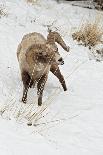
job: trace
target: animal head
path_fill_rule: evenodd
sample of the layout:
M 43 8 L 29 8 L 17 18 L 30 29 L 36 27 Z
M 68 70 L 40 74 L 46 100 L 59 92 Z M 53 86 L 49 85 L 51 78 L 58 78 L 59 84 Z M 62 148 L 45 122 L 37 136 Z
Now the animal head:
M 40 62 L 40 63 L 44 63 L 48 64 L 52 65 L 50 64 L 55 64 L 55 63 L 59 65 L 63 65 L 64 63 L 63 59 L 62 58 L 58 52 L 54 52 L 56 51 L 52 49 L 51 46 L 50 46 L 46 44 L 35 44 L 31 46 L 30 46 L 27 51 L 26 54 L 26 58 L 28 63 L 30 64 L 30 63 L 32 64 Z
M 48 29 L 49 33 L 47 37 L 47 43 L 51 44 L 55 44 L 55 42 L 56 42 L 61 45 L 61 46 L 65 51 L 69 52 L 69 46 L 66 45 L 61 36 L 58 32 L 49 30 Z

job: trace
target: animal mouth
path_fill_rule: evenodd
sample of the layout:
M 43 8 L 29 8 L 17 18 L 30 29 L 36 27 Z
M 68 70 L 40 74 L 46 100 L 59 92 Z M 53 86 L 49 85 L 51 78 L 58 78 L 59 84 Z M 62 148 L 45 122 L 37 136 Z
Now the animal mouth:
M 58 61 L 60 65 L 64 65 L 64 61 L 62 57 L 58 60 Z
M 62 61 L 61 65 L 64 65 L 64 61 Z

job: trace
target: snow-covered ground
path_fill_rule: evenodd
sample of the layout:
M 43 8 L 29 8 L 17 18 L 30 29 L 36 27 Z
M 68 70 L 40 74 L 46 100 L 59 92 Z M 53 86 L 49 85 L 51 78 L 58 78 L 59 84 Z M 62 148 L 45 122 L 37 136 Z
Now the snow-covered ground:
M 89 49 L 82 46 L 77 45 L 77 43 L 73 41 L 71 36 L 72 32 L 85 21 L 94 20 L 99 15 L 103 21 L 103 13 L 95 10 L 91 10 L 73 6 L 66 3 L 61 3 L 57 4 L 54 0 L 38 0 L 38 3 L 34 5 L 27 4 L 24 0 L 0 0 L 0 6 L 6 9 L 3 10 L 8 14 L 5 16 L 0 18 L 0 86 L 0 113 L 2 114 L 0 118 L 0 155 L 49 155 L 53 154 L 60 155 L 103 155 L 103 63 L 93 60 L 89 60 Z M 51 73 L 47 82 L 43 98 L 44 102 L 42 107 L 37 108 L 37 98 L 35 89 L 31 89 L 28 96 L 28 103 L 24 106 L 20 101 L 22 94 L 22 85 L 19 68 L 16 55 L 16 49 L 24 34 L 30 33 L 35 31 L 41 33 L 46 37 L 48 32 L 47 33 L 48 25 L 53 30 L 57 30 L 61 34 L 65 41 L 70 47 L 70 53 L 68 54 L 59 46 L 60 53 L 64 58 L 65 62 L 64 66 L 60 66 L 62 74 L 64 75 L 68 89 L 67 93 L 63 91 L 57 79 Z M 34 126 L 27 126 L 28 120 L 33 121 Z M 39 113 L 43 111 L 43 114 Z

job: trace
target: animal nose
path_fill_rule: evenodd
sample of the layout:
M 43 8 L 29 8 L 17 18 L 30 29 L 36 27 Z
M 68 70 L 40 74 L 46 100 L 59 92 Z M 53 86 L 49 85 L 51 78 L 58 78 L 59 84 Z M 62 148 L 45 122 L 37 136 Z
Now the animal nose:
M 60 59 L 57 60 L 60 62 L 64 61 L 63 60 L 62 56 Z
M 64 63 L 62 56 L 59 60 L 58 60 L 61 65 L 65 64 Z

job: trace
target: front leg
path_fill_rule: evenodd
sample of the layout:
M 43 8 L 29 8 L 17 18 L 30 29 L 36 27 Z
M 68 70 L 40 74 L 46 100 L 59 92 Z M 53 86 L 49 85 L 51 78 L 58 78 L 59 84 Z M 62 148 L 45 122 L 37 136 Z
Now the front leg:
M 63 75 L 61 73 L 58 65 L 52 65 L 50 69 L 50 70 L 59 80 L 65 92 L 67 89 L 66 85 Z
M 42 99 L 44 87 L 47 80 L 48 75 L 47 74 L 43 75 L 38 81 L 37 84 L 37 88 L 38 102 L 38 106 L 41 106 L 42 104 Z

